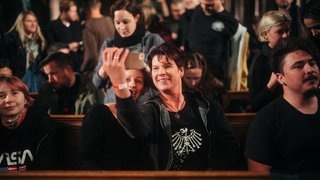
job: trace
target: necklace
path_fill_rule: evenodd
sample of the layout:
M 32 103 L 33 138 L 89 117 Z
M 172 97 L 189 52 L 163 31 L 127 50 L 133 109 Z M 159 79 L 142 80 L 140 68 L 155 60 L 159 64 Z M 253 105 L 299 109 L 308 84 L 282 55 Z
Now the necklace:
M 179 113 L 184 107 L 186 102 L 184 100 L 180 106 L 177 111 L 175 111 L 165 105 L 168 110 L 173 113 L 174 113 L 174 118 L 178 120 L 179 118 L 180 120 L 180 116 L 181 117 Z
M 174 115 L 175 119 L 180 119 L 180 114 L 179 116 L 178 112 L 174 112 L 176 113 Z
M 17 122 L 21 115 L 23 111 L 21 112 L 17 115 L 14 117 L 10 119 L 4 120 L 2 120 L 3 124 L 4 124 L 8 127 L 12 129 L 16 127 Z

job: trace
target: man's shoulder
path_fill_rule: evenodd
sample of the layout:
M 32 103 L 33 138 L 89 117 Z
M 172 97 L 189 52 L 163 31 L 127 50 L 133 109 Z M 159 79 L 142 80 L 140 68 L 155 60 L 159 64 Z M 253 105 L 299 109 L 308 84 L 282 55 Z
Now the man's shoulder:
M 285 109 L 287 109 L 287 103 L 285 103 L 285 101 L 281 95 L 280 97 L 279 97 L 272 101 L 261 109 L 257 114 L 256 116 L 259 117 L 266 117 L 277 116 L 279 114 L 284 113 Z
M 146 31 L 145 36 L 143 38 L 144 40 L 149 41 L 159 41 L 163 42 L 163 40 L 160 35 L 156 33 L 152 33 L 148 31 Z
M 96 89 L 92 81 L 87 77 L 81 74 L 77 73 L 76 74 L 76 78 L 79 79 L 79 84 L 80 82 L 79 87 L 87 90 L 89 90 Z

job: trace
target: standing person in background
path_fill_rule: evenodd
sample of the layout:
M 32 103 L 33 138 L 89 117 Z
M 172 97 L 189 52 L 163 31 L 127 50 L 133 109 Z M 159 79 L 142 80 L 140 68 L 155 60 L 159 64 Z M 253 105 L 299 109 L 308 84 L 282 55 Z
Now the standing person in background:
M 199 0 L 183 0 L 184 5 L 186 9 L 185 13 L 180 17 L 180 21 L 179 23 L 180 29 L 181 31 L 179 35 L 180 39 L 181 42 L 178 44 L 182 45 L 180 47 L 180 49 L 187 51 L 191 50 L 190 49 L 189 46 L 188 37 L 189 31 L 189 27 L 192 17 L 194 10 L 199 4 Z
M 92 74 L 97 63 L 97 58 L 98 60 L 100 50 L 102 45 L 105 40 L 114 36 L 115 29 L 111 18 L 107 16 L 103 16 L 101 13 L 102 4 L 100 0 L 85 0 L 85 10 L 87 17 L 86 16 L 85 26 L 83 30 L 82 35 L 84 51 L 84 58 L 80 68 L 80 72 L 90 78 L 92 78 Z
M 72 56 L 73 60 L 74 67 L 73 67 L 76 72 L 79 72 L 80 68 L 83 58 L 83 51 L 82 44 L 83 46 L 82 35 L 82 29 L 81 25 L 79 21 L 78 8 L 76 3 L 72 0 L 61 0 L 59 5 L 60 13 L 58 19 L 51 21 L 48 25 L 46 31 L 46 37 L 49 45 L 55 42 L 61 42 L 67 44 L 70 50 L 70 55 Z
M 164 20 L 169 28 L 170 28 L 171 33 L 171 37 L 173 41 L 173 43 L 179 47 L 180 47 L 180 43 L 181 41 L 179 35 L 181 30 L 180 27 L 180 19 L 183 14 L 184 14 L 186 9 L 182 0 L 172 0 L 169 4 L 170 14 L 168 17 L 164 17 Z
M 288 176 L 282 176 L 291 179 L 309 179 L 307 175 L 311 172 L 316 172 L 317 178 L 309 178 L 312 179 L 319 179 L 320 161 L 320 140 L 320 114 L 318 93 L 319 91 L 319 68 L 316 62 L 319 61 L 319 53 L 316 47 L 312 43 L 300 38 L 300 39 L 281 39 L 274 48 L 271 58 L 271 62 L 272 70 L 276 76 L 278 83 L 283 87 L 283 95 L 279 97 L 259 111 L 251 123 L 249 128 L 248 133 L 245 151 L 245 155 L 248 159 L 248 169 L 251 171 L 260 172 L 283 173 L 298 174 L 298 177 Z
M 13 171 L 36 170 L 50 170 L 58 168 L 58 156 L 56 143 L 56 126 L 48 114 L 39 112 L 39 111 L 35 105 L 33 105 L 34 101 L 31 97 L 26 86 L 18 77 L 4 75 L 0 77 L 0 117 L 1 121 L 0 126 L 0 152 L 1 156 L 0 167 L 1 171 Z
M 290 36 L 297 37 L 302 36 L 304 35 L 303 24 L 300 9 L 301 8 L 296 5 L 296 0 L 275 0 L 275 2 L 277 6 L 277 10 L 283 13 L 286 13 L 288 17 L 290 17 L 291 24 L 290 25 Z
M 35 14 L 31 11 L 22 11 L 18 16 L 13 26 L 9 31 L 3 38 L 2 55 L 9 60 L 9 66 L 12 70 L 14 75 L 22 79 L 26 83 L 28 87 L 31 92 L 37 92 L 39 87 L 43 80 L 40 71 L 40 63 L 44 57 L 45 50 L 46 46 L 46 41 L 42 33 Z
M 150 159 L 151 163 L 148 168 L 158 170 L 215 170 L 222 169 L 226 170 L 238 167 L 239 149 L 238 143 L 231 128 L 228 124 L 221 106 L 217 101 L 209 101 L 200 94 L 196 93 L 186 94 L 182 94 L 182 78 L 184 74 L 184 53 L 172 44 L 164 43 L 150 51 L 148 58 L 148 64 L 151 70 L 152 82 L 159 92 L 159 95 L 138 106 L 131 96 L 130 90 L 122 85 L 126 83 L 125 76 L 125 60 L 129 52 L 128 50 L 121 48 L 107 48 L 103 54 L 103 66 L 106 70 L 113 85 L 120 87 L 115 89 L 116 97 L 118 119 L 125 128 L 130 136 L 147 141 L 148 153 L 147 155 Z
M 144 16 L 139 7 L 135 3 L 134 1 L 128 0 L 118 0 L 110 7 L 111 16 L 113 20 L 116 30 L 115 35 L 113 38 L 106 40 L 102 46 L 97 65 L 94 72 L 93 77 L 93 84 L 98 88 L 105 88 L 106 92 L 105 103 L 114 102 L 115 98 L 112 86 L 106 72 L 104 67 L 102 65 L 102 53 L 106 48 L 111 47 L 115 47 L 128 49 L 130 51 L 142 52 L 146 55 L 153 46 L 157 46 L 163 43 L 163 39 L 157 34 L 150 33 L 150 32 L 145 30 L 144 23 Z M 145 98 L 141 97 L 140 100 L 145 99 L 152 95 L 148 92 L 143 96 L 147 96 Z
M 273 48 L 280 39 L 287 38 L 290 32 L 290 20 L 285 13 L 278 11 L 269 11 L 264 14 L 259 23 L 258 28 L 259 39 L 263 42 L 261 51 L 254 58 L 249 69 L 248 83 L 249 89 L 250 100 L 250 104 L 252 111 L 256 112 L 283 93 L 274 73 L 272 73 L 269 62 L 269 57 Z
M 225 9 L 222 4 L 225 0 L 200 0 L 200 5 L 194 11 L 190 25 L 188 40 L 189 40 L 190 49 L 194 52 L 200 53 L 204 56 L 208 66 L 208 68 L 213 75 L 226 85 L 227 81 L 227 74 L 226 70 L 228 57 L 231 50 L 228 45 L 231 37 L 235 34 L 238 28 L 239 24 L 237 20 L 228 12 Z
M 304 6 L 303 11 L 303 21 L 308 33 L 309 33 L 309 36 L 316 45 L 317 46 L 319 51 L 320 51 L 320 1 L 316 0 L 311 0 L 313 1 L 310 1 Z
M 101 104 L 94 106 L 91 111 L 86 114 L 81 127 L 80 136 L 80 145 L 79 164 L 81 170 L 95 169 L 96 170 L 131 170 L 144 169 L 148 168 L 146 147 L 143 141 L 130 137 L 117 118 L 116 103 L 111 103 L 106 106 Z M 125 73 L 127 86 L 131 93 L 132 98 L 136 101 L 139 99 L 142 94 L 146 92 L 150 85 L 150 76 L 146 69 L 126 69 Z
M 41 64 L 44 72 L 48 76 L 48 81 L 42 85 L 36 100 L 41 110 L 49 113 L 50 114 L 83 114 L 87 113 L 93 104 L 98 103 L 102 103 L 103 97 L 102 92 L 97 90 L 92 83 L 88 78 L 80 74 L 74 72 L 72 68 L 72 59 L 70 55 L 61 52 L 57 52 L 49 55 Z

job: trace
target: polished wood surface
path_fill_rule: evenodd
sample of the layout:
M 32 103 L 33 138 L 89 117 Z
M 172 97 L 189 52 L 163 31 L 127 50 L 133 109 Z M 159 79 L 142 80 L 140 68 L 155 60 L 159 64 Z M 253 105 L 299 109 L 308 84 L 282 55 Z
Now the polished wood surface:
M 256 173 L 245 171 L 28 171 L 24 172 L 18 172 L 0 173 L 0 179 L 36 179 L 34 180 L 43 179 L 53 179 L 66 180 L 75 179 L 79 180 L 86 179 L 211 179 L 234 180 L 242 179 L 251 180 L 257 180 L 270 179 L 269 175 L 265 173 Z

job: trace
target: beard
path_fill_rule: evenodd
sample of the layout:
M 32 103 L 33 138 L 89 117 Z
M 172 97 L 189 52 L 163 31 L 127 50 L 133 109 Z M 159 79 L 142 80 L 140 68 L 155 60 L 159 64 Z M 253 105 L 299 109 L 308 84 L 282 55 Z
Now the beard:
M 304 97 L 309 98 L 314 96 L 317 95 L 317 96 L 320 95 L 320 89 L 318 88 L 315 88 L 308 90 L 305 92 L 304 93 Z

